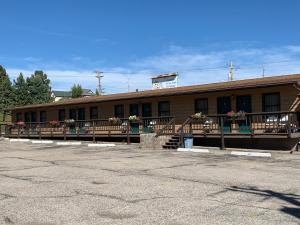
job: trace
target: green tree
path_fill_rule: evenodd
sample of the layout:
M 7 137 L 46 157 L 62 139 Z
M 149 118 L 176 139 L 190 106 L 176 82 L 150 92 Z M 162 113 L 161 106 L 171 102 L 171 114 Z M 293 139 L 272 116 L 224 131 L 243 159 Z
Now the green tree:
M 7 73 L 3 66 L 0 65 L 0 77 L 8 77 Z
M 37 104 L 48 103 L 52 100 L 51 97 L 51 90 L 50 81 L 47 76 L 43 71 L 35 71 L 31 76 L 26 79 L 26 81 L 30 98 L 31 101 L 28 103 L 33 104 Z
M 0 75 L 0 111 L 2 111 L 2 110 L 13 106 L 14 103 L 13 102 L 12 84 L 8 76 L 6 75 L 4 76 Z
M 95 94 L 97 96 L 101 95 L 100 94 L 98 89 L 96 89 Z
M 27 84 L 25 79 L 22 73 L 21 72 L 15 81 L 14 79 L 13 92 L 13 96 L 14 104 L 17 106 L 21 106 L 26 105 L 31 103 L 31 99 L 30 98 Z
M 75 83 L 71 89 L 72 94 L 72 98 L 77 98 L 81 97 L 83 93 L 83 89 L 82 89 L 81 85 L 77 84 L 77 86 Z

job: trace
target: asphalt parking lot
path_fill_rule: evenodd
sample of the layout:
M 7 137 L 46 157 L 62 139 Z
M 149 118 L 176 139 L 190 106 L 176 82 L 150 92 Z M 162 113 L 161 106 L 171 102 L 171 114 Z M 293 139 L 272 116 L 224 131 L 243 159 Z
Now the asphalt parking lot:
M 269 158 L 231 156 L 227 154 L 177 152 L 139 149 L 137 145 L 122 145 L 114 147 L 105 148 L 81 146 L 58 146 L 54 144 L 11 143 L 7 141 L 0 141 L 0 224 L 40 225 L 79 224 L 91 225 L 96 224 L 166 224 L 170 225 L 193 224 L 273 224 L 300 224 L 300 154 L 277 154 Z

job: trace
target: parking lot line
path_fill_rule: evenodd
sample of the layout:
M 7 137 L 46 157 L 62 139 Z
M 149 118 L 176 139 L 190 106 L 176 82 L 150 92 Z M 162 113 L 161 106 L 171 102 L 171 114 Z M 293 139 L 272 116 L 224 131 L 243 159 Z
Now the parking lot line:
M 255 152 L 249 152 L 237 151 L 233 151 L 232 150 L 231 155 L 242 156 L 258 157 L 271 157 L 271 153 L 267 153 Z

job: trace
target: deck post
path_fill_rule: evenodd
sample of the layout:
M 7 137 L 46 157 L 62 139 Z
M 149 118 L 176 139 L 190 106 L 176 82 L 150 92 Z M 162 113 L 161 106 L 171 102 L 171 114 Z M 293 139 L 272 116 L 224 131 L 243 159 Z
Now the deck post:
M 221 150 L 224 150 L 225 148 L 224 132 L 223 126 L 224 124 L 224 120 L 223 116 L 221 116 L 220 121 L 221 125 L 220 123 L 221 135 Z
M 291 116 L 288 112 L 287 116 L 288 116 L 287 124 L 288 134 L 288 138 L 291 138 Z
M 41 123 L 39 126 L 39 138 L 41 141 Z
M 93 142 L 95 143 L 96 142 L 95 135 L 95 122 L 94 119 L 92 125 L 93 123 Z
M 64 141 L 66 141 L 66 125 L 64 121 L 63 128 Z
M 130 133 L 129 135 L 130 129 L 130 124 L 128 119 L 127 124 L 127 144 L 130 144 Z
M 18 125 L 18 138 L 20 138 L 20 125 Z
M 172 124 L 172 134 L 175 135 L 175 123 L 176 125 L 175 121 L 175 117 Z

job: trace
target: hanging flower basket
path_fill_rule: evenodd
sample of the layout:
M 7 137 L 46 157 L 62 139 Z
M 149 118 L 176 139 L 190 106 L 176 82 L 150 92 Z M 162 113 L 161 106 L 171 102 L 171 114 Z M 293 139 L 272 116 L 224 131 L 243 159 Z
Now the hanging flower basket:
M 75 120 L 73 119 L 68 119 L 64 121 L 66 125 L 69 125 L 70 126 L 75 124 Z
M 59 121 L 55 120 L 51 121 L 49 123 L 52 127 L 56 127 L 59 126 L 60 122 L 59 124 Z
M 131 122 L 129 123 L 137 123 L 141 120 L 140 119 L 138 116 L 134 115 L 131 116 L 127 119 Z
M 232 112 L 228 112 L 227 115 L 228 119 L 234 121 L 241 120 L 245 120 L 246 118 L 245 112 L 241 111 L 237 112 L 231 111 Z
M 191 118 L 199 122 L 205 122 L 207 118 L 207 116 L 201 112 L 199 113 L 195 113 L 195 114 L 191 116 Z
M 109 123 L 112 125 L 120 125 L 122 123 L 121 119 L 120 119 L 116 117 L 112 117 L 108 119 Z
M 21 127 L 25 126 L 25 122 L 23 121 L 18 121 L 16 124 Z

